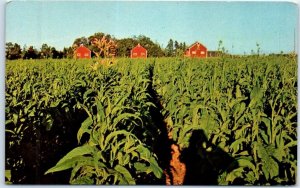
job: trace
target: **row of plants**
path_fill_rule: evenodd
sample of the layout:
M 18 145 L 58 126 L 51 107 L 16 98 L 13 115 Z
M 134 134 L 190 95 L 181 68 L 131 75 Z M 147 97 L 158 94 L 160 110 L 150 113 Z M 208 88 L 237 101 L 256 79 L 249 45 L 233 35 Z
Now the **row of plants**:
M 174 61 L 167 59 L 155 62 L 153 84 L 160 97 L 163 107 L 162 112 L 165 118 L 171 138 L 178 145 L 181 152 L 181 159 L 186 165 L 187 170 L 184 184 L 215 184 L 224 185 L 233 184 L 254 185 L 295 184 L 297 167 L 297 72 L 297 64 L 295 59 L 290 57 L 279 57 L 226 58 L 199 60 L 191 59 L 181 59 Z M 189 176 L 192 172 L 197 175 Z
M 46 181 L 36 182 L 36 178 L 40 180 L 44 177 L 68 170 L 69 184 L 116 184 L 157 183 L 161 181 L 163 174 L 154 152 L 156 141 L 161 135 L 160 129 L 156 127 L 151 113 L 156 107 L 149 92 L 150 78 L 150 65 L 144 62 L 120 62 L 115 66 L 110 67 L 85 61 L 71 61 L 63 62 L 54 60 L 41 63 L 37 61 L 25 62 L 19 61 L 7 63 L 6 76 L 6 170 L 11 171 L 11 183 L 50 183 Z M 55 162 L 48 157 L 49 153 L 56 153 Z M 22 170 L 30 165 L 36 173 Z M 71 143 L 67 147 L 63 147 L 69 138 Z M 26 144 L 30 144 L 24 152 L 20 152 Z M 36 163 L 44 163 L 43 167 L 39 167 Z M 28 176 L 33 176 L 33 180 L 29 180 Z M 44 151 L 42 145 L 49 149 Z M 52 168 L 44 164 L 49 163 Z
M 54 181 L 52 178 L 43 180 L 40 175 L 49 167 L 47 164 L 52 163 L 64 154 L 66 149 L 74 147 L 74 140 L 72 137 L 79 126 L 78 122 L 82 121 L 84 117 L 83 113 L 72 107 L 76 102 L 76 93 L 67 91 L 76 90 L 76 83 L 75 78 L 79 77 L 80 67 L 75 66 L 75 62 L 57 62 L 15 61 L 9 62 L 6 66 L 6 86 L 5 90 L 6 100 L 5 113 L 6 123 L 5 127 L 6 155 L 6 169 L 10 171 L 12 183 L 30 183 L 48 181 Z
M 47 60 L 9 61 L 6 65 L 6 113 L 5 138 L 6 144 L 5 171 L 7 183 L 26 183 L 117 184 L 165 184 L 164 170 L 168 170 L 169 149 L 167 132 L 181 152 L 180 159 L 187 166 L 183 184 L 254 185 L 295 184 L 297 166 L 297 64 L 294 57 L 275 57 L 211 58 L 203 60 L 180 58 L 166 58 L 139 60 L 119 59 L 112 65 L 108 62 L 97 63 L 90 60 Z M 165 122 L 167 131 L 160 120 L 162 117 Z

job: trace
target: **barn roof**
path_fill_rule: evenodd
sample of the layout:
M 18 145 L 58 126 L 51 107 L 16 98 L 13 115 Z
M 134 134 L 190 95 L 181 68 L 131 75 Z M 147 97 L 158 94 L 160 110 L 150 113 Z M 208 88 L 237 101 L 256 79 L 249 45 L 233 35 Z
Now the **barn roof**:
M 197 44 L 199 44 L 206 48 L 206 46 L 201 43 L 197 41 L 195 42 L 186 49 L 188 49 L 192 47 Z
M 141 46 L 139 42 L 138 45 L 132 48 L 132 50 L 136 48 L 141 48 L 145 50 L 147 50 L 142 46 Z
M 75 50 L 81 49 L 79 48 L 84 49 L 85 49 L 89 51 L 92 51 L 90 49 L 86 47 L 82 44 L 80 44 L 80 46 Z

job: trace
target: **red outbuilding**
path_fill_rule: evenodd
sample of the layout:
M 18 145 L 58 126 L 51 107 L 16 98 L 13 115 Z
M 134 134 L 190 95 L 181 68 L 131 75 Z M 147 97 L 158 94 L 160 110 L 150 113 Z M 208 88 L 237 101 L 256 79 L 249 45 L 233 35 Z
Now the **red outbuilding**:
M 185 56 L 187 57 L 191 57 L 206 58 L 207 56 L 207 48 L 205 46 L 198 42 L 196 42 L 190 46 L 185 52 Z
M 90 50 L 82 44 L 76 49 L 75 54 L 76 54 L 76 58 L 87 58 L 87 59 L 91 58 L 91 50 Z
M 131 50 L 131 58 L 147 58 L 147 50 L 139 44 Z

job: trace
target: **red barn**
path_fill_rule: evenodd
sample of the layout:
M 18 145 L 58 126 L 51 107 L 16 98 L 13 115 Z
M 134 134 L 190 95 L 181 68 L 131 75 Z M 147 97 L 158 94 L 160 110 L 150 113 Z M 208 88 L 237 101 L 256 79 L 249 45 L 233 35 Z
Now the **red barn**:
M 207 48 L 205 46 L 198 42 L 196 42 L 190 46 L 185 52 L 185 56 L 187 57 L 191 57 L 206 58 L 207 56 Z
M 147 58 L 147 50 L 144 48 L 139 44 L 131 50 L 131 58 Z
M 90 50 L 82 44 L 76 49 L 75 54 L 76 54 L 76 58 L 87 58 L 87 59 L 91 58 L 91 50 Z

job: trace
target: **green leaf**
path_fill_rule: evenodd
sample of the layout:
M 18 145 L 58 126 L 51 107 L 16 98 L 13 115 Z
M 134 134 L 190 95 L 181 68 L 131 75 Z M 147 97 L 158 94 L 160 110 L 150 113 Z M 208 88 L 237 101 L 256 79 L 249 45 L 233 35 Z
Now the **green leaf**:
M 78 162 L 83 161 L 81 160 L 88 158 L 83 156 L 87 154 L 91 154 L 94 150 L 91 146 L 86 144 L 87 145 L 80 146 L 76 148 L 71 151 L 60 160 L 58 162 L 55 166 L 49 169 L 45 174 L 47 174 L 53 172 L 60 171 L 71 168 L 72 167 Z M 91 160 L 90 158 L 89 160 Z
M 240 138 L 234 141 L 230 146 L 230 148 L 231 148 L 233 153 L 235 153 L 239 151 L 240 150 L 240 146 L 245 140 L 246 142 L 246 139 L 242 137 L 243 138 Z
M 94 184 L 94 182 L 93 178 L 86 176 L 81 176 L 83 177 L 79 177 L 76 179 L 71 181 L 70 184 L 81 185 L 90 185 Z
M 179 140 L 178 139 L 178 133 L 180 129 L 178 126 L 173 126 L 172 133 L 172 139 L 175 141 Z
M 51 109 L 52 108 L 53 108 L 57 107 L 60 103 L 62 101 L 58 100 L 53 102 L 50 104 Z
M 81 164 L 77 164 L 77 165 L 73 167 L 70 178 L 70 182 L 73 182 L 74 180 L 74 178 L 76 174 L 82 167 L 82 165 Z
M 143 122 L 141 118 L 137 115 L 129 113 L 125 113 L 118 115 L 114 120 L 113 128 L 114 127 L 116 127 L 119 122 L 125 119 L 134 118 L 134 119 L 138 119 L 141 123 L 143 126 Z
M 63 160 L 67 160 L 72 158 L 76 156 L 82 156 L 87 154 L 91 154 L 94 150 L 94 148 L 87 144 L 86 144 L 82 146 L 80 146 L 76 148 L 71 151 L 58 162 L 59 165 L 61 163 L 65 161 Z
M 239 157 L 237 160 L 238 163 L 240 167 L 247 167 L 251 169 L 255 172 L 256 170 L 255 166 L 251 161 L 249 158 L 245 157 Z
M 100 122 L 104 122 L 105 120 L 105 110 L 103 105 L 101 101 L 97 100 L 96 103 L 97 111 L 97 115 L 98 119 L 96 119 Z
M 251 108 L 255 107 L 253 106 L 261 105 L 263 100 L 262 99 L 262 98 L 264 94 L 263 90 L 258 86 L 255 86 L 251 92 L 250 95 L 250 99 L 251 99 L 248 107 Z
M 287 148 L 297 146 L 297 140 L 293 141 L 292 141 L 285 145 L 284 148 Z
M 148 170 L 148 166 L 146 164 L 138 162 L 134 163 L 134 168 L 135 168 L 137 172 L 146 172 Z
M 190 135 L 190 133 L 195 130 L 196 130 L 197 127 L 195 127 L 191 125 L 184 125 L 186 126 L 182 126 L 180 130 L 179 128 L 179 135 L 177 144 L 184 146 L 188 146 L 191 133 Z
M 227 182 L 232 182 L 238 177 L 242 177 L 242 173 L 244 172 L 244 167 L 240 167 L 236 169 L 235 169 L 229 173 L 227 174 L 226 179 Z
M 240 85 L 237 85 L 236 88 L 236 98 L 241 98 L 242 96 L 243 98 L 242 93 L 240 89 Z
M 149 161 L 149 159 L 151 156 L 151 154 L 149 150 L 145 147 L 141 145 L 139 145 L 139 147 L 137 149 L 138 153 L 139 152 L 141 159 L 148 161 Z
M 157 162 L 154 157 L 151 157 L 149 161 L 150 163 L 150 167 L 152 170 L 154 174 L 157 178 L 161 178 L 163 173 L 162 169 L 160 168 Z
M 91 129 L 90 131 L 89 128 L 93 123 L 93 119 L 90 117 L 88 117 L 81 125 L 81 126 L 78 131 L 77 134 L 77 140 L 79 144 L 81 139 L 81 138 L 84 133 L 86 133 L 90 134 L 91 133 Z
M 266 147 L 259 142 L 258 141 L 257 147 L 258 145 L 258 149 L 257 152 L 262 161 L 262 170 L 266 179 L 268 180 L 278 175 L 279 173 L 279 166 L 277 162 L 273 159 L 272 155 L 275 154 L 275 150 L 274 146 L 270 145 Z
M 199 125 L 198 124 L 199 115 L 198 114 L 199 109 L 205 108 L 205 105 L 204 107 L 201 103 L 200 105 L 196 105 L 193 109 L 192 118 L 192 124 L 195 126 Z
M 132 135 L 131 133 L 124 130 L 119 130 L 117 131 L 111 132 L 106 138 L 104 144 L 105 145 L 102 147 L 106 148 L 110 143 L 111 145 L 111 139 L 117 136 L 122 134 L 126 136 L 131 135 Z
M 246 178 L 245 179 L 253 185 L 253 183 L 257 180 L 255 176 L 255 173 L 252 171 L 246 173 Z
M 13 123 L 16 125 L 18 121 L 18 115 L 17 114 L 13 114 Z
M 243 156 L 248 156 L 249 154 L 250 153 L 246 150 L 247 151 L 242 151 L 239 153 L 238 154 L 238 155 Z
M 63 162 L 59 163 L 56 164 L 56 165 L 45 172 L 44 175 L 55 172 L 66 170 L 74 167 L 78 164 L 79 164 L 83 165 L 83 161 L 84 162 L 88 160 L 94 160 L 91 157 L 77 156 L 75 157 L 74 157 L 70 159 L 64 160 Z
M 9 181 L 11 181 L 11 170 L 5 170 L 5 178 Z
M 93 89 L 89 89 L 84 93 L 83 98 L 85 101 L 87 99 L 89 94 L 91 94 L 94 90 Z
M 14 120 L 9 119 L 11 120 L 6 120 L 5 123 L 5 125 L 7 125 L 14 122 L 12 121 Z
M 269 142 L 268 136 L 266 134 L 264 130 L 260 130 L 260 135 L 262 138 L 265 144 L 268 144 Z
M 136 184 L 135 181 L 128 170 L 122 166 L 120 165 L 116 165 L 116 167 L 114 169 L 122 175 L 126 181 L 126 183 L 130 185 L 134 185 Z

